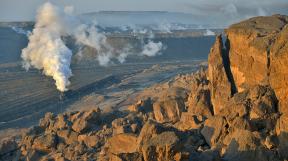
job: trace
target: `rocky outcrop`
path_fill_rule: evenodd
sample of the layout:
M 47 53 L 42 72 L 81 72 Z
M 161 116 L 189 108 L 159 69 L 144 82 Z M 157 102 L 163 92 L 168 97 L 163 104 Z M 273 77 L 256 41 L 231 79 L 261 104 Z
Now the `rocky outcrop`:
M 235 24 L 230 27 L 225 31 L 227 35 L 227 47 L 229 50 L 230 67 L 234 78 L 237 89 L 239 92 L 243 91 L 247 87 L 262 83 L 267 83 L 267 78 L 269 71 L 269 59 L 271 45 L 273 42 L 276 36 L 286 24 L 284 16 L 274 15 L 276 16 L 264 17 L 258 17 L 254 18 Z
M 229 54 L 230 66 L 237 89 L 240 92 L 254 85 L 260 84 L 265 85 L 269 84 L 275 92 L 280 102 L 280 111 L 286 114 L 287 98 L 288 94 L 286 89 L 287 87 L 287 73 L 286 64 L 288 55 L 287 44 L 287 28 L 288 20 L 287 16 L 277 15 L 266 17 L 258 17 L 247 20 L 231 26 L 225 31 L 227 35 L 227 49 L 229 49 Z

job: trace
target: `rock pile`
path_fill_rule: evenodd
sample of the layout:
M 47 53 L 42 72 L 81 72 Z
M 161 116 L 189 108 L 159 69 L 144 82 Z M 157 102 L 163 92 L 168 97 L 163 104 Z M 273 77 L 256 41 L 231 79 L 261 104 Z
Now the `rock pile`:
M 45 160 L 63 161 L 67 160 L 136 161 L 183 161 L 187 160 L 206 161 L 282 161 L 288 159 L 288 86 L 287 79 L 288 50 L 287 46 L 288 34 L 288 17 L 280 15 L 275 15 L 268 17 L 259 17 L 250 19 L 231 26 L 226 32 L 227 36 L 224 43 L 221 36 L 218 36 L 209 56 L 207 69 L 202 69 L 188 77 L 178 78 L 173 87 L 168 83 L 164 85 L 170 87 L 165 92 L 144 97 L 126 110 L 103 113 L 99 109 L 88 111 L 63 113 L 56 116 L 48 112 L 38 125 L 32 128 L 23 136 L 20 142 L 12 139 L 3 141 L 0 145 L 0 156 L 2 160 Z

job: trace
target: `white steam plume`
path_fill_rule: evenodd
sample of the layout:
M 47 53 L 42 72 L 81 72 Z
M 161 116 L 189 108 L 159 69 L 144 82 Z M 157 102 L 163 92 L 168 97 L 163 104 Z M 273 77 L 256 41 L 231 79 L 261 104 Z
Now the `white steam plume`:
M 69 36 L 75 39 L 81 50 L 83 46 L 88 46 L 95 49 L 96 58 L 100 65 L 107 66 L 114 57 L 117 60 L 121 63 L 123 63 L 128 55 L 132 54 L 130 50 L 132 47 L 128 45 L 119 50 L 114 49 L 106 40 L 108 38 L 103 34 L 97 31 L 96 24 L 90 25 L 81 23 L 81 21 L 72 15 L 73 11 L 73 7 L 66 7 L 64 12 L 57 7 L 48 2 L 39 8 L 36 20 L 35 28 L 33 30 L 32 34 L 29 35 L 29 45 L 24 49 L 22 51 L 23 66 L 28 70 L 31 66 L 40 70 L 42 70 L 45 75 L 53 77 L 57 89 L 62 92 L 66 91 L 70 83 L 69 78 L 73 75 L 70 67 L 72 52 L 65 44 L 63 37 Z M 143 51 L 141 51 L 139 55 L 154 56 L 160 54 L 163 47 L 162 42 L 154 43 L 150 37 L 148 43 L 149 44 L 143 44 Z M 78 51 L 79 55 L 81 55 L 82 51 Z
M 59 91 L 66 91 L 67 87 L 70 83 L 68 79 L 72 76 L 70 65 L 72 54 L 71 50 L 67 48 L 63 41 L 62 41 L 61 37 L 66 35 L 58 9 L 49 3 L 45 3 L 38 11 L 35 27 L 32 33 L 29 37 L 29 43 L 26 48 L 22 50 L 22 54 L 21 56 L 24 61 L 23 64 L 27 71 L 31 66 L 32 66 L 38 69 L 43 69 L 43 73 L 48 76 L 52 76 L 55 81 L 56 86 Z
M 145 46 L 144 44 L 143 51 L 142 50 L 141 55 L 149 56 L 150 57 L 158 55 L 161 55 L 161 51 L 163 48 L 163 46 L 162 42 L 160 42 L 156 43 L 150 40 L 149 41 Z

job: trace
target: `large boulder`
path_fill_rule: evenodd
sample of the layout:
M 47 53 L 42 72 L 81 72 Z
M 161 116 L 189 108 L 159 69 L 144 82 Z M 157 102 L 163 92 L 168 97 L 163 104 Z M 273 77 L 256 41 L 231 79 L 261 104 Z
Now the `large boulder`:
M 168 97 L 168 98 L 161 99 L 157 101 L 153 104 L 153 108 L 154 116 L 157 121 L 161 123 L 168 122 L 176 122 L 180 120 L 181 115 L 184 110 L 185 112 L 185 104 L 183 99 L 181 98 L 172 98 Z
M 133 153 L 137 151 L 137 137 L 135 135 L 131 134 L 118 134 L 120 135 L 116 135 L 108 139 L 107 143 L 108 145 L 108 149 L 109 153 L 116 155 L 123 153 Z
M 83 112 L 79 112 L 70 118 L 73 123 L 72 128 L 75 132 L 80 133 L 82 133 L 86 131 L 90 128 L 91 128 L 96 124 L 99 122 L 100 118 L 100 109 L 96 109 L 96 110 L 87 111 Z
M 218 144 L 216 143 L 221 143 L 226 134 L 227 128 L 227 123 L 225 119 L 223 117 L 219 116 L 213 116 L 215 117 L 211 117 L 206 120 L 204 126 L 201 131 L 201 133 L 204 137 L 207 143 L 210 147 L 214 147 Z

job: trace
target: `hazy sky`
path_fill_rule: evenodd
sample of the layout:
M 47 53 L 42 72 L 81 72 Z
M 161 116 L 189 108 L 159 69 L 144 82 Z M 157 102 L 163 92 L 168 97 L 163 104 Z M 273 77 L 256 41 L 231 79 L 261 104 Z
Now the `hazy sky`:
M 74 6 L 76 14 L 98 11 L 104 10 L 123 11 L 121 10 L 135 11 L 165 11 L 182 12 L 191 13 L 208 21 L 214 20 L 215 21 L 237 21 L 237 20 L 253 16 L 264 15 L 269 15 L 277 13 L 288 15 L 288 0 L 51 0 L 49 1 L 60 6 L 65 6 L 70 5 Z M 48 0 L 0 0 L 0 21 L 11 21 L 32 20 L 34 19 L 37 8 Z

